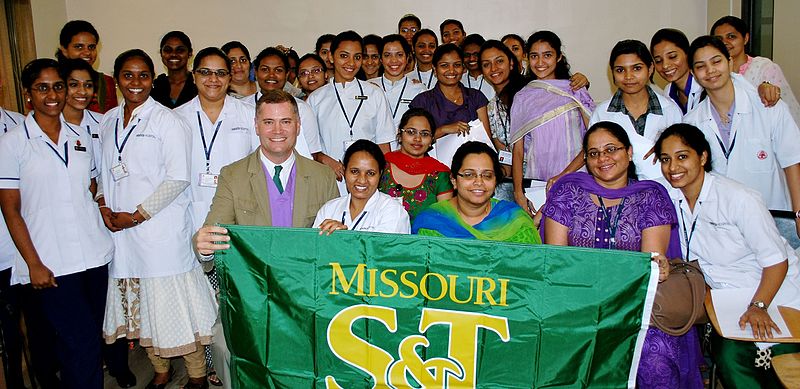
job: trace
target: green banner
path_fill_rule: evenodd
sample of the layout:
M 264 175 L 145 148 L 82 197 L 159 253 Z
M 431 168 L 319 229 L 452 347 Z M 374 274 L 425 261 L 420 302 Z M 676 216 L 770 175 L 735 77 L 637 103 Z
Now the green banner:
M 641 253 L 400 235 L 338 231 L 330 236 L 318 236 L 318 230 L 228 226 L 232 248 L 216 257 L 220 283 L 220 310 L 231 358 L 233 388 L 557 388 L 621 388 L 634 386 L 638 353 L 644 338 L 650 313 L 645 300 L 651 302 L 658 276 L 652 276 L 649 256 Z

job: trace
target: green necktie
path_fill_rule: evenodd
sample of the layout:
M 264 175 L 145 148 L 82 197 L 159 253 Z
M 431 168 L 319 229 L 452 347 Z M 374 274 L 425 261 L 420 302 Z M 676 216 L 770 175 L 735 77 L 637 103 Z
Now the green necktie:
M 272 178 L 274 183 L 278 190 L 281 195 L 284 191 L 284 190 L 280 177 L 280 173 L 282 170 L 282 166 L 278 165 L 276 165 L 274 174 Z

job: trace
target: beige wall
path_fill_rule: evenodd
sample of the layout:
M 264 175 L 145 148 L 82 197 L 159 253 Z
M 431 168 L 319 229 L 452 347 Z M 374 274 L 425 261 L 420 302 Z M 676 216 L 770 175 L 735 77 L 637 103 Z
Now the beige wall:
M 57 45 L 57 29 L 68 19 L 82 18 L 91 21 L 100 32 L 102 45 L 98 65 L 100 70 L 110 73 L 115 56 L 125 49 L 139 47 L 156 56 L 160 37 L 170 29 L 184 30 L 192 39 L 196 50 L 209 45 L 219 45 L 231 39 L 241 40 L 254 55 L 263 47 L 280 43 L 293 46 L 301 53 L 313 50 L 314 41 L 319 34 L 330 32 L 334 33 L 347 29 L 382 35 L 396 31 L 397 20 L 405 13 L 416 13 L 423 21 L 423 25 L 438 31 L 438 23 L 448 17 L 460 19 L 468 32 L 478 32 L 489 38 L 498 38 L 509 31 L 526 36 L 538 29 L 551 29 L 560 35 L 573 69 L 587 75 L 592 82 L 591 93 L 598 100 L 609 98 L 611 91 L 607 67 L 608 53 L 615 42 L 622 39 L 638 39 L 648 43 L 651 36 L 657 29 L 668 26 L 683 30 L 689 36 L 697 36 L 706 30 L 707 1 L 683 0 L 670 1 L 642 0 L 637 2 L 635 9 L 623 8 L 629 3 L 616 0 L 581 1 L 577 0 L 469 0 L 458 2 L 460 8 L 452 7 L 455 3 L 403 0 L 382 1 L 368 0 L 333 1 L 324 4 L 337 5 L 337 9 L 323 8 L 320 1 L 303 0 L 283 1 L 236 0 L 223 1 L 153 0 L 121 1 L 117 0 L 37 0 L 33 18 L 44 28 L 36 33 L 38 52 L 51 56 Z
M 773 60 L 780 65 L 796 97 L 800 92 L 800 33 L 797 28 L 796 24 L 800 15 L 800 1 L 794 0 L 775 0 L 774 4 L 775 8 L 773 54 Z
M 31 0 L 31 10 L 33 17 L 33 24 L 36 43 L 36 51 L 38 57 L 53 57 L 58 44 L 60 29 L 67 20 L 66 4 L 64 0 Z

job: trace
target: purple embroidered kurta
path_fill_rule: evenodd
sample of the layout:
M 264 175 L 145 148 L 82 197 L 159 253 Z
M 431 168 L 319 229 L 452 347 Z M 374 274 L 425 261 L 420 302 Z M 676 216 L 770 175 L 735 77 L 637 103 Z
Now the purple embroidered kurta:
M 608 248 L 612 229 L 608 222 L 616 220 L 621 206 L 608 207 L 606 211 L 610 217 L 604 217 L 603 210 L 590 199 L 590 192 L 608 198 L 620 198 L 611 194 L 612 190 L 599 191 L 591 176 L 585 173 L 574 173 L 564 177 L 555 184 L 549 193 L 543 212 L 546 217 L 568 227 L 568 245 L 577 247 Z M 703 383 L 699 368 L 703 361 L 695 328 L 681 336 L 670 336 L 655 327 L 650 327 L 647 332 L 641 355 L 637 376 L 637 388 L 676 388 L 703 389 Z M 633 181 L 628 189 L 634 186 L 643 187 L 638 191 L 627 191 L 616 231 L 616 250 L 641 251 L 642 231 L 647 228 L 662 225 L 677 225 L 676 211 L 665 190 L 656 186 Z

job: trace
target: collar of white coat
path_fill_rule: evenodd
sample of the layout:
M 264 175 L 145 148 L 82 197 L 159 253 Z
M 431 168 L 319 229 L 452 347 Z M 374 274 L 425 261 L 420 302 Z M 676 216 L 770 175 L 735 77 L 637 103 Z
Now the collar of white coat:
M 696 203 L 706 202 L 711 195 L 711 187 L 716 178 L 715 174 L 703 171 L 704 179 L 702 187 Z M 681 190 L 677 188 L 670 187 L 669 194 L 672 199 L 678 202 L 679 206 L 691 213 L 688 206 L 688 201 Z M 695 205 L 695 210 L 697 210 L 697 205 Z
M 378 201 L 379 202 L 380 193 L 377 189 L 371 196 L 368 200 L 363 209 L 361 213 L 367 211 L 377 213 L 372 210 L 377 206 Z M 352 200 L 352 196 L 349 192 L 347 195 L 347 200 L 344 211 L 350 216 L 351 221 L 355 221 L 354 219 L 359 215 L 350 215 L 350 205 Z
M 146 114 L 155 104 L 159 104 L 151 97 L 153 96 L 148 96 L 148 99 L 142 104 L 137 107 L 132 111 L 130 119 L 128 125 L 134 119 L 138 118 L 138 116 Z M 124 114 L 126 102 L 123 100 L 119 107 L 120 107 L 119 112 L 120 119 L 124 118 Z
M 345 82 L 344 84 L 340 82 L 335 82 L 335 77 L 331 77 L 328 82 L 334 84 L 334 87 L 339 88 L 342 90 L 346 90 L 355 85 L 358 85 L 359 81 L 358 78 L 354 78 L 353 80 Z
M 31 111 L 25 119 L 23 129 L 25 130 L 27 139 L 42 138 L 49 140 L 49 137 L 46 137 L 43 131 L 35 120 L 33 111 Z M 65 121 L 62 114 L 60 116 L 61 130 L 59 136 L 60 139 L 63 135 L 72 138 L 77 138 L 81 136 L 74 128 Z
M 235 111 L 234 113 L 230 112 L 235 108 L 233 106 L 235 98 L 229 95 L 226 95 L 223 103 L 223 107 L 217 119 L 217 122 L 224 119 L 228 114 L 236 115 Z M 201 105 L 199 96 L 195 96 L 190 102 L 192 105 L 192 110 L 198 112 L 202 112 L 203 117 L 210 122 L 210 120 L 203 110 Z

